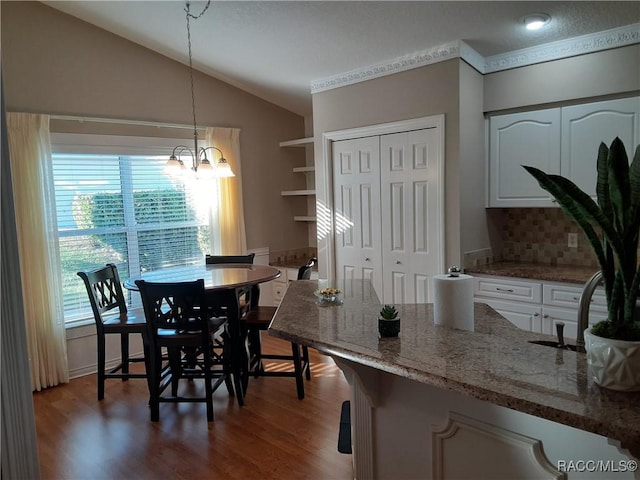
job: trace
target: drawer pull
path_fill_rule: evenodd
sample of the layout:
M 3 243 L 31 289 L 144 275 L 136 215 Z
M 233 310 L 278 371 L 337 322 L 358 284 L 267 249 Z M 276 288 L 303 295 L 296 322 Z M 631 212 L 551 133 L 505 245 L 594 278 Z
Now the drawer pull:
M 498 287 L 496 287 L 496 290 L 498 291 L 512 293 L 515 291 L 512 289 L 506 289 Z

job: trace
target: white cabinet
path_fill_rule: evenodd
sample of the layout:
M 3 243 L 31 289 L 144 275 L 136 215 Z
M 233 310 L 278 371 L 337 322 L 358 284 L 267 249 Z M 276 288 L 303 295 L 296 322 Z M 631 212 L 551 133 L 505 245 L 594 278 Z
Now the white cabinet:
M 556 282 L 545 282 L 533 280 L 516 279 L 508 277 L 474 276 L 474 301 L 486 303 L 518 327 L 528 331 L 556 335 L 556 325 L 560 322 L 564 323 L 564 338 L 572 341 L 577 337 L 578 309 L 583 286 Z M 590 325 L 606 318 L 606 298 L 603 290 L 599 287 L 592 297 L 589 318 Z
M 523 169 L 523 165 L 533 166 L 549 173 L 560 173 L 560 108 L 498 116 L 490 118 L 490 159 L 489 186 L 491 207 L 548 206 L 551 202 L 551 196 L 538 186 L 537 182 Z
M 297 280 L 298 268 L 280 268 L 281 276 L 271 282 L 273 301 L 273 306 L 278 306 L 280 303 L 287 289 L 290 282 Z M 310 280 L 318 280 L 318 271 L 312 271 Z
M 598 147 L 603 141 L 608 147 L 617 135 L 625 145 L 630 160 L 632 159 L 635 147 L 640 143 L 640 97 L 627 99 L 622 99 L 565 107 L 562 110 L 561 174 L 570 179 L 586 192 L 595 198 L 595 187 L 597 179 L 597 173 L 596 168 Z
M 488 207 L 545 207 L 554 206 L 554 201 L 521 166 L 528 165 L 536 167 L 547 173 L 560 174 L 570 179 L 588 193 L 595 197 L 597 151 L 601 141 L 609 146 L 616 136 L 620 137 L 627 149 L 627 154 L 632 158 L 635 147 L 640 143 L 640 96 L 621 99 L 504 115 L 497 115 L 490 118 L 488 194 Z
M 294 216 L 294 221 L 311 222 L 316 222 L 315 207 L 315 194 L 316 194 L 314 177 L 315 169 L 314 165 L 305 165 L 292 168 L 292 171 L 298 174 L 305 175 L 307 188 L 303 189 L 289 190 L 285 190 L 281 191 L 281 195 L 287 197 L 304 197 L 307 201 L 307 210 L 308 214 Z M 280 147 L 304 147 L 313 146 L 314 141 L 313 137 L 304 138 L 280 142 Z
M 476 298 L 477 301 L 482 301 L 493 308 L 516 326 L 524 330 L 541 333 L 542 331 L 541 309 L 539 305 L 514 302 L 507 302 L 490 299 L 480 299 Z

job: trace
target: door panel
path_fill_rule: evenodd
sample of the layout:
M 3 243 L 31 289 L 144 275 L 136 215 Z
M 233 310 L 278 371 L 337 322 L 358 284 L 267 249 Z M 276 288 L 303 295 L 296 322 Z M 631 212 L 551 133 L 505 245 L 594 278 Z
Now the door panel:
M 383 269 L 384 300 L 388 303 L 400 303 L 431 302 L 430 278 L 442 270 L 442 260 L 440 240 L 442 225 L 439 213 L 441 203 L 438 180 L 440 176 L 436 128 L 381 136 L 381 182 Z M 399 277 L 403 279 L 402 288 L 396 287 Z
M 336 271 L 339 278 L 371 278 L 378 297 L 383 298 L 381 268 L 382 248 L 380 228 L 380 178 L 379 141 L 377 136 L 368 138 L 348 140 L 334 142 L 332 146 L 334 171 L 333 177 L 334 187 L 336 246 Z

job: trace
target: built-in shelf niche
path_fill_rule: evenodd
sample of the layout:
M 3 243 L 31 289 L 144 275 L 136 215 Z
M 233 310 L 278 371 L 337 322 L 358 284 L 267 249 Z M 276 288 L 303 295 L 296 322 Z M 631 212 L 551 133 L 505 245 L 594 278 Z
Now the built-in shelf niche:
M 280 147 L 303 147 L 312 146 L 314 141 L 313 137 L 308 137 L 306 138 L 296 139 L 280 142 Z M 315 196 L 317 190 L 309 188 L 310 189 L 290 190 L 285 190 L 281 191 L 281 195 L 285 197 L 308 197 Z M 301 166 L 293 167 L 292 171 L 295 173 L 308 174 L 315 174 L 315 169 L 314 165 Z M 294 221 L 303 222 L 316 222 L 316 215 L 304 215 L 294 216 Z M 309 179 L 307 183 L 308 186 L 312 186 Z M 308 206 L 309 210 L 314 207 Z

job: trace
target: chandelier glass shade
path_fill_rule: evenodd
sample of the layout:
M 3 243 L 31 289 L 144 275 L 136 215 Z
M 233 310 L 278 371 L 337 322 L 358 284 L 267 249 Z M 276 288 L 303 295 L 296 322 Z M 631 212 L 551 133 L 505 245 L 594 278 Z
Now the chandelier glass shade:
M 202 147 L 198 147 L 198 131 L 196 117 L 192 57 L 190 23 L 190 18 L 198 19 L 205 13 L 210 4 L 209 0 L 199 15 L 194 15 L 190 13 L 190 5 L 187 1 L 185 9 L 186 16 L 188 47 L 188 52 L 192 107 L 193 129 L 194 146 L 193 150 L 185 145 L 179 145 L 174 148 L 172 153 L 164 168 L 164 172 L 172 177 L 191 178 L 193 177 L 203 179 L 232 177 L 235 176 L 222 151 L 218 148 L 214 146 Z M 220 153 L 220 158 L 212 163 L 208 158 L 206 153 L 210 150 L 214 150 Z M 191 167 L 187 167 L 182 159 L 183 154 L 188 154 L 191 158 Z

